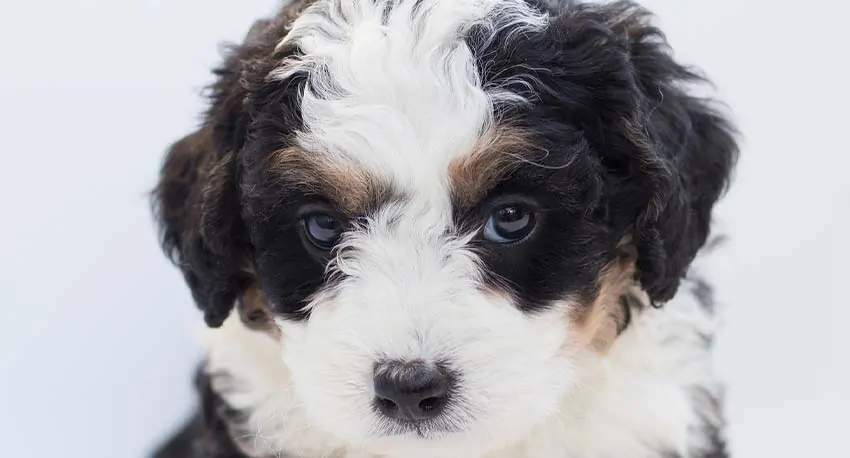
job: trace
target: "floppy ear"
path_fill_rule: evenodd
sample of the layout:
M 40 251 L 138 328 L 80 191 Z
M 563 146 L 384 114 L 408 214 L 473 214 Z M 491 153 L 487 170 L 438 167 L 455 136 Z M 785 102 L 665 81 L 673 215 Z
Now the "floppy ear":
M 310 0 L 296 0 L 287 5 L 274 20 L 259 20 L 252 25 L 242 44 L 230 47 L 223 64 L 214 70 L 216 79 L 209 92 L 210 106 L 200 129 L 173 144 L 165 160 L 153 198 L 154 211 L 160 226 L 162 246 L 171 259 L 179 266 L 208 325 L 212 327 L 219 327 L 253 280 L 253 249 L 242 218 L 240 200 L 240 156 L 248 136 L 248 131 L 265 97 L 252 95 L 264 87 L 265 78 L 282 56 L 275 60 L 277 37 L 283 36 L 289 23 L 302 10 L 310 4 Z
M 249 248 L 244 239 L 244 230 L 240 219 L 233 153 L 217 151 L 212 141 L 212 129 L 207 126 L 178 141 L 171 147 L 162 169 L 159 183 L 154 192 L 154 205 L 161 232 L 162 247 L 181 270 L 196 302 L 203 312 L 208 326 L 219 327 L 231 310 L 237 298 L 251 280 L 247 272 Z
M 664 35 L 650 24 L 650 13 L 630 2 L 617 2 L 599 8 L 615 36 L 626 41 L 636 97 L 633 118 L 622 120 L 621 129 L 631 144 L 630 174 L 645 188 L 652 190 L 633 228 L 633 237 L 638 253 L 637 267 L 640 282 L 654 303 L 663 303 L 674 296 L 693 259 L 705 243 L 709 233 L 713 207 L 726 188 L 738 155 L 737 134 L 731 123 L 712 105 L 712 101 L 688 94 L 685 85 L 705 82 L 701 76 L 677 63 L 672 57 Z
M 553 28 L 555 38 L 563 44 L 561 51 L 566 67 L 564 73 L 572 85 L 561 90 L 570 97 L 580 98 L 581 102 L 570 105 L 566 113 L 575 115 L 584 133 L 596 147 L 606 186 L 605 218 L 615 231 L 629 239 L 637 253 L 636 276 L 655 305 L 673 298 L 692 261 L 707 239 L 713 207 L 725 188 L 738 155 L 735 130 L 729 121 L 713 107 L 711 101 L 690 95 L 686 86 L 705 82 L 699 75 L 677 63 L 672 57 L 664 35 L 650 23 L 650 13 L 632 2 L 621 1 L 607 4 L 569 4 L 556 19 Z
M 162 245 L 166 253 L 181 270 L 197 304 L 204 313 L 206 323 L 212 327 L 220 326 L 251 281 L 252 251 L 240 213 L 240 197 L 237 155 L 245 140 L 249 121 L 246 105 L 247 91 L 243 83 L 245 55 L 252 49 L 250 45 L 269 23 L 260 21 L 253 26 L 244 45 L 233 48 L 222 66 L 214 71 L 217 78 L 210 91 L 211 104 L 201 129 L 172 144 L 161 170 L 159 182 L 153 194 L 154 211 L 160 227 Z

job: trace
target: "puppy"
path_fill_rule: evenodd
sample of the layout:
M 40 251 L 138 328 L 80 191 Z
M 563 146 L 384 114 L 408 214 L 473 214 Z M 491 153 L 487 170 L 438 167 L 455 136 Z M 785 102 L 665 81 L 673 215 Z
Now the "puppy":
M 258 22 L 215 72 L 210 108 L 200 129 L 172 145 L 154 199 L 164 249 L 179 267 L 208 325 L 205 361 L 198 375 L 202 411 L 157 453 L 159 457 L 523 458 L 724 457 L 720 393 L 709 362 L 715 320 L 707 284 L 687 272 L 708 239 L 712 208 L 727 185 L 738 152 L 734 127 L 710 101 L 690 95 L 690 86 L 704 82 L 698 74 L 676 62 L 647 11 L 630 2 L 588 4 L 523 0 L 294 0 L 271 19 Z

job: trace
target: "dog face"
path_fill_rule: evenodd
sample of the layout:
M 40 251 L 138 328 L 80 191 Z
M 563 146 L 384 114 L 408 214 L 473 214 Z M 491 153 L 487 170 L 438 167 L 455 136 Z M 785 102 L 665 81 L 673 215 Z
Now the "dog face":
M 218 327 L 236 304 L 245 323 L 278 339 L 281 357 L 291 372 L 292 389 L 312 425 L 350 444 L 387 453 L 421 448 L 477 454 L 520 437 L 549 415 L 580 381 L 583 366 L 606 348 L 628 321 L 622 297 L 638 294 L 657 304 L 670 299 L 708 232 L 711 209 L 725 185 L 737 152 L 730 125 L 704 101 L 687 95 L 682 86 L 700 79 L 673 61 L 645 12 L 633 4 L 542 6 L 518 0 L 352 2 L 321 0 L 293 3 L 274 21 L 259 24 L 219 71 L 205 125 L 173 146 L 155 196 L 165 247 L 180 266 L 209 326 Z

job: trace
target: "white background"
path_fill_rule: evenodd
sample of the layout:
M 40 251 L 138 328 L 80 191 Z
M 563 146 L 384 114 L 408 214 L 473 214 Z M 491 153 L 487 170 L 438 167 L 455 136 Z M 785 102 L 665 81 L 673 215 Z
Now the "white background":
M 191 410 L 190 374 L 198 356 L 193 333 L 199 317 L 179 276 L 159 252 L 145 194 L 152 186 L 165 147 L 196 125 L 203 104 L 198 91 L 210 80 L 208 69 L 218 60 L 217 43 L 241 38 L 254 18 L 272 12 L 276 0 L 2 0 L 0 7 L 0 301 L 0 449 L 5 457 L 139 458 Z M 732 107 L 745 137 L 737 180 L 718 212 L 718 224 L 733 240 L 715 260 L 712 276 L 726 308 L 726 326 L 718 347 L 718 366 L 729 383 L 731 445 L 737 457 L 850 457 L 847 435 L 850 400 L 848 278 L 850 207 L 850 112 L 850 28 L 846 23 L 850 8 L 843 1 L 723 0 L 655 0 L 646 2 L 659 16 L 681 60 L 702 66 L 717 84 L 720 96 Z

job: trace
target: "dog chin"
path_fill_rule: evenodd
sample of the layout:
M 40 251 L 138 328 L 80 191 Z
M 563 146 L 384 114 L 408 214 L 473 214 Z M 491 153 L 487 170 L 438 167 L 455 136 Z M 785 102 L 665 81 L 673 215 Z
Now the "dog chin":
M 472 458 L 486 456 L 491 453 L 509 448 L 531 434 L 537 425 L 545 423 L 552 413 L 544 413 L 536 420 L 529 417 L 526 422 L 518 421 L 512 422 L 509 428 L 491 425 L 486 422 L 472 422 L 462 426 L 452 424 L 451 420 L 436 421 L 431 424 L 404 424 L 382 425 L 365 438 L 346 440 L 351 450 L 361 450 L 371 456 L 395 456 L 432 458 L 436 456 Z M 522 417 L 519 413 L 515 418 Z
M 466 457 L 477 457 L 485 455 L 489 452 L 506 447 L 510 442 L 503 440 L 481 440 L 468 432 L 453 432 L 449 433 L 433 431 L 414 431 L 402 434 L 385 436 L 373 439 L 363 443 L 361 448 L 371 454 L 379 455 L 432 458 L 436 456 L 453 457 L 461 456 Z

